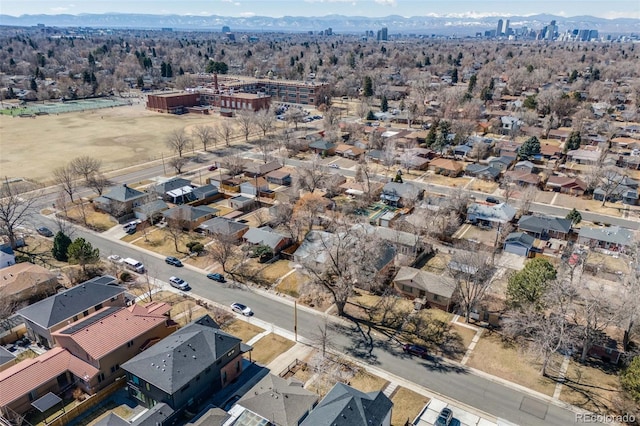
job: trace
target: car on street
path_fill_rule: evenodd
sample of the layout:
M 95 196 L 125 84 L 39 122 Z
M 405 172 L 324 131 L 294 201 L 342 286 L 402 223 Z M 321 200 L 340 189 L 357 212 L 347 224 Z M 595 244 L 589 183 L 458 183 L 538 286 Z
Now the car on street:
M 215 165 L 211 165 L 208 169 L 209 171 L 213 171 L 217 170 L 217 166 Z
M 169 257 L 166 257 L 165 262 L 170 265 L 178 267 L 182 267 L 183 265 L 181 261 L 175 257 L 171 256 L 167 256 Z
M 108 260 L 113 263 L 120 263 L 124 260 L 118 255 L 114 254 L 108 256 Z
M 499 200 L 493 197 L 487 197 L 486 200 L 487 203 L 494 204 L 499 204 Z
M 427 358 L 428 354 L 428 350 L 424 347 L 419 345 L 409 344 L 404 344 L 403 347 L 403 351 L 408 354 L 416 356 L 418 356 L 424 359 Z
M 189 290 L 190 288 L 189 283 L 184 280 L 178 277 L 172 276 L 169 280 L 170 285 L 181 290 Z
M 49 228 L 45 227 L 38 227 L 36 230 L 38 234 L 43 236 L 46 237 L 51 237 L 54 235 L 52 231 Z
M 231 308 L 234 312 L 239 313 L 245 316 L 251 316 L 253 313 L 251 309 L 247 306 L 240 303 L 234 302 L 236 303 L 231 304 Z
M 207 278 L 222 283 L 226 282 L 226 281 L 225 277 L 221 274 L 217 273 L 209 273 L 208 275 L 207 273 Z
M 446 426 L 450 425 L 453 417 L 453 414 L 451 409 L 445 407 L 440 411 L 439 415 L 434 424 L 434 426 Z

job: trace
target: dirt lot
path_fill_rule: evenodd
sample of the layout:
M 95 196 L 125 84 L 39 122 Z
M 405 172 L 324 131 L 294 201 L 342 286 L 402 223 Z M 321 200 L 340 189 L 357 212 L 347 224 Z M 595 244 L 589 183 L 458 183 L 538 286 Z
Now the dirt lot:
M 95 110 L 77 113 L 67 113 L 56 115 L 38 116 L 34 119 L 0 115 L 0 151 L 2 155 L 0 162 L 4 174 L 10 178 L 19 177 L 42 182 L 50 181 L 53 169 L 78 156 L 86 155 L 101 159 L 104 171 L 112 170 L 171 155 L 163 140 L 174 130 L 185 128 L 189 131 L 195 126 L 201 124 L 211 125 L 221 118 L 217 115 L 208 115 L 186 114 L 181 116 L 151 112 L 144 109 L 144 100 L 138 99 L 134 105 Z

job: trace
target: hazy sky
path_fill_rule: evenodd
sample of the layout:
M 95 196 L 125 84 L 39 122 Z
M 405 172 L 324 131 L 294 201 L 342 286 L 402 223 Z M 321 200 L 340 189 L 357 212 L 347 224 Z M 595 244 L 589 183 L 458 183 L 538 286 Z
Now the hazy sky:
M 469 0 L 275 0 L 210 0 L 206 1 L 146 0 L 2 0 L 0 4 L 0 13 L 15 16 L 26 14 L 61 14 L 108 13 L 112 12 L 158 14 L 242 16 L 321 16 L 335 14 L 377 17 L 395 14 L 407 17 L 428 15 L 497 16 L 524 15 L 547 13 L 563 16 L 589 15 L 606 18 L 629 17 L 640 18 L 640 0 Z

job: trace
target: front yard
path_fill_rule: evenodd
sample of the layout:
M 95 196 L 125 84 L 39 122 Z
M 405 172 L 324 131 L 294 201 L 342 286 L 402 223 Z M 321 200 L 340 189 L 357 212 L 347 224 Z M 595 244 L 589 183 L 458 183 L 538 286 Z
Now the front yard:
M 569 403 L 583 409 L 602 414 L 610 414 L 615 401 L 619 394 L 621 385 L 618 377 L 616 373 L 607 371 L 606 366 L 600 365 L 582 365 L 571 360 L 566 375 L 566 381 L 561 390 L 560 399 L 565 402 Z
M 391 424 L 395 426 L 405 425 L 407 421 L 412 422 L 420 413 L 426 404 L 430 402 L 429 398 L 408 389 L 399 386 L 391 397 L 391 399 L 394 404 L 392 414 Z
M 259 339 L 254 345 L 251 354 L 251 359 L 254 361 L 266 366 L 268 364 L 281 354 L 292 348 L 296 343 L 278 335 L 271 333 Z

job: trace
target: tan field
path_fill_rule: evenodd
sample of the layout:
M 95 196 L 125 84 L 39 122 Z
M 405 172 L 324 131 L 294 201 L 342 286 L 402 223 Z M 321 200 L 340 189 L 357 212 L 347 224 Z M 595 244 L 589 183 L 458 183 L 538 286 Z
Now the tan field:
M 86 155 L 101 159 L 103 163 L 103 171 L 108 171 L 173 154 L 166 145 L 166 139 L 173 130 L 184 128 L 188 131 L 198 124 L 214 125 L 220 118 L 218 114 L 209 115 L 185 114 L 181 116 L 145 111 L 143 100 L 139 99 L 133 105 L 79 112 L 23 118 L 0 115 L 0 173 L 2 177 L 23 178 L 44 183 L 51 181 L 52 170 L 79 156 Z

